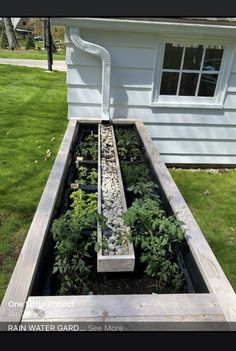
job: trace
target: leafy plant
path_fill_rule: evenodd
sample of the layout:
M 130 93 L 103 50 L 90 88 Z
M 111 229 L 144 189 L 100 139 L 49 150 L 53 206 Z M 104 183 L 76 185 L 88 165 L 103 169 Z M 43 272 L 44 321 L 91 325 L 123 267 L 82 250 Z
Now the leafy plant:
M 135 183 L 128 187 L 127 190 L 133 193 L 136 197 L 148 198 L 155 199 L 159 204 L 160 202 L 160 198 L 156 191 L 158 188 L 158 186 L 152 181 L 146 182 L 143 180 Z
M 84 140 L 79 143 L 79 146 L 77 151 L 76 152 L 76 156 L 80 156 L 88 160 L 96 160 L 98 156 L 98 150 L 97 152 L 98 147 L 98 143 L 97 139 L 94 134 L 91 133 L 91 134 L 85 137 Z
M 99 221 L 103 227 L 106 223 L 106 218 L 103 216 L 97 213 L 97 194 L 92 193 L 88 194 L 79 189 L 78 191 L 72 193 L 71 197 L 73 201 L 70 209 L 58 219 L 54 220 L 51 231 L 55 242 L 55 259 L 53 269 L 53 273 L 57 273 L 60 281 L 60 288 L 58 292 L 60 294 L 66 294 L 72 292 L 85 294 L 89 292 L 89 287 L 87 284 L 88 278 L 91 273 L 91 264 L 92 256 L 95 250 L 96 240 L 96 232 L 92 233 L 86 241 L 83 234 L 84 229 L 96 227 L 97 221 Z
M 115 133 L 117 148 L 118 153 L 120 160 L 124 160 L 133 161 L 140 159 L 141 155 L 140 150 L 140 144 L 136 134 L 134 130 L 130 129 L 119 128 L 115 128 Z
M 98 177 L 97 171 L 95 168 L 89 169 L 87 167 L 81 166 L 79 168 L 79 179 L 75 182 L 82 185 L 89 184 L 93 185 L 97 184 L 97 175 Z
M 85 249 L 84 241 L 82 235 L 83 223 L 76 221 L 72 214 L 72 211 L 67 211 L 67 213 L 58 219 L 54 220 L 52 228 L 52 232 L 55 243 L 55 252 L 56 254 L 53 269 L 53 273 L 57 273 L 60 281 L 60 288 L 58 292 L 60 294 L 65 294 L 75 290 L 76 291 L 82 293 L 87 293 L 89 289 L 86 283 L 91 266 L 85 264 L 85 260 L 89 256 Z
M 131 228 L 133 241 L 136 248 L 141 248 L 141 253 L 140 260 L 145 266 L 145 273 L 151 277 L 155 278 L 157 290 L 165 288 L 169 286 L 175 291 L 179 291 L 182 286 L 182 275 L 174 257 L 173 248 L 173 244 L 183 241 L 183 233 L 181 228 L 182 222 L 177 220 L 174 216 L 166 217 L 165 211 L 160 208 L 159 204 L 156 200 L 148 198 L 141 199 L 136 199 L 124 215 L 124 223 Z
M 122 162 L 121 165 L 122 176 L 124 184 L 125 185 L 131 185 L 135 183 L 137 183 L 137 181 L 151 181 L 152 179 L 149 170 L 143 163 L 139 164 L 129 164 Z

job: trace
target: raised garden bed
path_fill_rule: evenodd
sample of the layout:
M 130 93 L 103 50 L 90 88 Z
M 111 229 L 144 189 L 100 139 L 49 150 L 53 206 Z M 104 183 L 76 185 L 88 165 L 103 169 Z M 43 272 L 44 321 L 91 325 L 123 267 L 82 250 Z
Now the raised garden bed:
M 115 129 L 133 130 L 138 141 L 140 156 L 128 158 L 118 140 L 117 147 L 128 210 L 123 218 L 126 224 L 130 226 L 135 250 L 135 263 L 134 272 L 123 272 L 101 273 L 97 272 L 97 251 L 102 248 L 97 244 L 96 229 L 97 221 L 103 226 L 105 222 L 102 214 L 97 211 L 96 189 L 74 189 L 71 184 L 76 184 L 76 179 L 79 175 L 78 168 L 81 162 L 91 161 L 95 164 L 98 160 L 85 160 L 84 157 L 93 158 L 86 153 L 82 156 L 76 152 L 83 146 L 79 142 L 98 130 L 98 122 L 70 121 L 67 131 L 33 221 L 1 306 L 1 319 L 7 321 L 25 322 L 32 321 L 56 321 L 125 322 L 149 321 L 160 322 L 227 322 L 236 321 L 236 310 L 235 295 L 233 290 L 165 166 L 162 162 L 142 122 L 118 120 L 113 122 Z M 64 248 L 59 252 L 51 235 L 52 226 L 57 223 L 59 230 L 62 222 L 68 232 L 61 231 L 63 239 L 68 238 L 71 228 L 71 221 L 82 201 L 82 215 L 77 223 L 84 224 L 79 230 L 80 235 L 76 238 L 72 236 L 71 247 L 75 265 L 79 263 L 79 278 L 71 288 L 64 271 L 55 270 L 58 251 L 62 256 Z M 169 245 L 170 249 L 166 258 L 171 269 L 166 277 L 163 263 L 152 259 L 156 257 L 150 249 L 149 237 L 146 232 L 151 230 L 150 236 L 156 239 L 161 237 L 155 234 L 160 219 L 166 221 L 172 232 L 168 237 L 162 236 L 164 252 Z M 57 302 L 74 303 L 73 308 L 56 309 L 44 307 L 39 310 L 32 307 L 36 303 L 43 303 L 50 300 Z M 152 213 L 152 221 L 146 221 L 146 204 L 149 212 L 152 206 L 156 206 Z M 22 306 L 9 308 L 8 301 L 18 301 Z M 139 186 L 135 175 L 146 180 L 143 188 Z M 182 278 L 176 281 L 181 284 L 175 285 L 173 276 Z M 140 237 L 139 233 L 144 233 L 145 241 Z M 60 263 L 64 269 L 68 261 Z M 68 272 L 73 275 L 70 264 Z M 67 245 L 64 254 L 69 252 Z M 87 218 L 88 208 L 91 216 Z M 25 307 L 26 300 L 31 303 Z M 97 190 L 102 188 L 97 183 Z M 156 211 L 161 215 L 156 218 Z M 165 224 L 162 228 L 165 235 Z M 155 330 L 160 329 L 157 323 Z M 116 134 L 116 140 L 120 137 Z M 161 255 L 165 258 L 163 251 Z

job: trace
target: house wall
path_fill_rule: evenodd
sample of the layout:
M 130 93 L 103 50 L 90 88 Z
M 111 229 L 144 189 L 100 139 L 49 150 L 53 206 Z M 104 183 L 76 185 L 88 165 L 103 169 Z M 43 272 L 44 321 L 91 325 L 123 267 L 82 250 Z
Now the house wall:
M 142 119 L 152 138 L 164 162 L 175 164 L 210 164 L 236 165 L 236 58 L 233 61 L 223 108 L 219 109 L 199 108 L 150 107 L 154 74 L 156 62 L 158 34 L 154 33 L 122 32 L 81 29 L 81 38 L 102 45 L 110 52 L 112 62 L 111 77 L 111 118 L 118 118 Z M 92 118 L 99 118 L 101 114 L 101 81 L 102 77 L 101 60 L 97 57 L 83 52 L 75 48 L 70 42 L 67 30 L 66 38 L 67 46 L 66 60 L 68 67 L 67 79 L 68 89 L 68 119 L 81 117 Z

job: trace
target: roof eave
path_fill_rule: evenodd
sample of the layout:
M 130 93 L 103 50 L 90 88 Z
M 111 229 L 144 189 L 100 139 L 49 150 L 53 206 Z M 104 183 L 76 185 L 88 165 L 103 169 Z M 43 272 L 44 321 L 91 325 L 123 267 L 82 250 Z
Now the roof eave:
M 129 31 L 150 32 L 164 34 L 184 34 L 188 33 L 194 35 L 198 35 L 198 36 L 207 34 L 222 37 L 228 36 L 233 38 L 236 37 L 236 26 L 203 24 L 197 23 L 190 23 L 168 22 L 162 21 L 158 22 L 148 21 L 144 21 L 121 19 L 92 18 L 88 17 L 76 18 L 63 17 L 59 18 L 52 18 L 52 24 L 58 26 L 73 27 L 77 27 L 89 29 L 99 29 L 103 30 L 122 31 Z

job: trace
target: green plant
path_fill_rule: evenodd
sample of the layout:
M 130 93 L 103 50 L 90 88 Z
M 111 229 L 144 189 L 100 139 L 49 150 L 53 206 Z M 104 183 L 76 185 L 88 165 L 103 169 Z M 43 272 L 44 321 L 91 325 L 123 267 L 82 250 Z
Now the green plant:
M 80 156 L 88 160 L 96 160 L 98 156 L 98 143 L 97 139 L 93 133 L 91 131 L 91 134 L 84 138 L 84 139 L 79 145 L 79 147 L 77 151 L 76 152 L 76 156 Z
M 7 49 L 9 44 L 8 45 L 8 41 L 5 31 L 2 31 L 0 39 L 0 47 L 4 49 Z
M 127 160 L 134 161 L 140 159 L 141 155 L 140 150 L 140 146 L 139 141 L 136 134 L 134 130 L 130 129 L 126 129 L 119 127 L 115 129 L 115 133 L 117 148 L 118 154 L 120 159 L 123 160 Z
M 55 242 L 55 259 L 53 269 L 53 273 L 57 273 L 60 281 L 60 288 L 58 292 L 60 294 L 66 294 L 72 292 L 86 294 L 89 290 L 89 286 L 86 284 L 91 273 L 91 261 L 93 253 L 96 249 L 96 232 L 92 233 L 86 241 L 83 235 L 83 230 L 89 228 L 93 228 L 97 223 L 98 220 L 102 226 L 105 226 L 106 221 L 105 217 L 97 213 L 97 194 L 92 193 L 88 194 L 80 189 L 77 191 L 72 193 L 71 197 L 73 201 L 70 209 L 58 219 L 54 220 L 51 231 Z
M 160 208 L 159 204 L 156 200 L 148 198 L 144 198 L 142 199 L 136 199 L 123 216 L 125 224 L 131 228 L 133 241 L 136 248 L 140 248 L 141 251 L 140 260 L 145 266 L 145 273 L 151 277 L 155 278 L 157 290 L 170 287 L 173 290 L 177 292 L 181 289 L 183 280 L 182 275 L 174 257 L 173 246 L 183 240 L 183 233 L 181 228 L 182 222 L 177 220 L 174 216 L 166 217 L 165 211 Z
M 89 275 L 91 266 L 86 265 L 86 260 L 89 256 L 85 249 L 82 233 L 83 223 L 76 221 L 71 211 L 67 211 L 67 213 L 58 219 L 54 220 L 52 228 L 52 232 L 55 243 L 55 252 L 56 254 L 53 269 L 53 273 L 58 273 L 60 284 L 59 294 L 65 294 L 71 291 L 75 290 L 82 293 L 87 293 L 89 289 L 86 282 Z
M 149 170 L 143 163 L 139 164 L 129 164 L 122 162 L 121 163 L 121 169 L 124 185 L 131 185 L 136 183 L 139 181 L 151 181 L 152 179 Z
M 145 180 L 141 180 L 143 181 L 139 181 L 133 184 L 127 188 L 128 191 L 133 193 L 135 196 L 136 197 L 148 198 L 155 199 L 159 204 L 160 202 L 160 198 L 156 191 L 158 188 L 158 187 L 153 181 L 145 182 Z
M 26 50 L 35 49 L 35 45 L 34 40 L 32 34 L 29 33 L 26 38 L 25 48 Z
M 71 205 L 72 210 L 73 208 L 72 214 L 74 218 L 79 221 L 84 221 L 81 223 L 87 227 L 91 227 L 95 225 L 96 225 L 97 219 L 98 218 L 97 211 L 97 194 L 95 193 L 87 193 L 79 189 L 79 190 L 72 193 L 70 197 L 73 201 Z
M 89 184 L 94 185 L 98 184 L 97 183 L 97 175 L 98 177 L 97 170 L 94 168 L 90 169 L 86 168 L 88 167 L 80 166 L 78 170 L 79 170 L 79 179 L 75 182 L 81 185 Z

